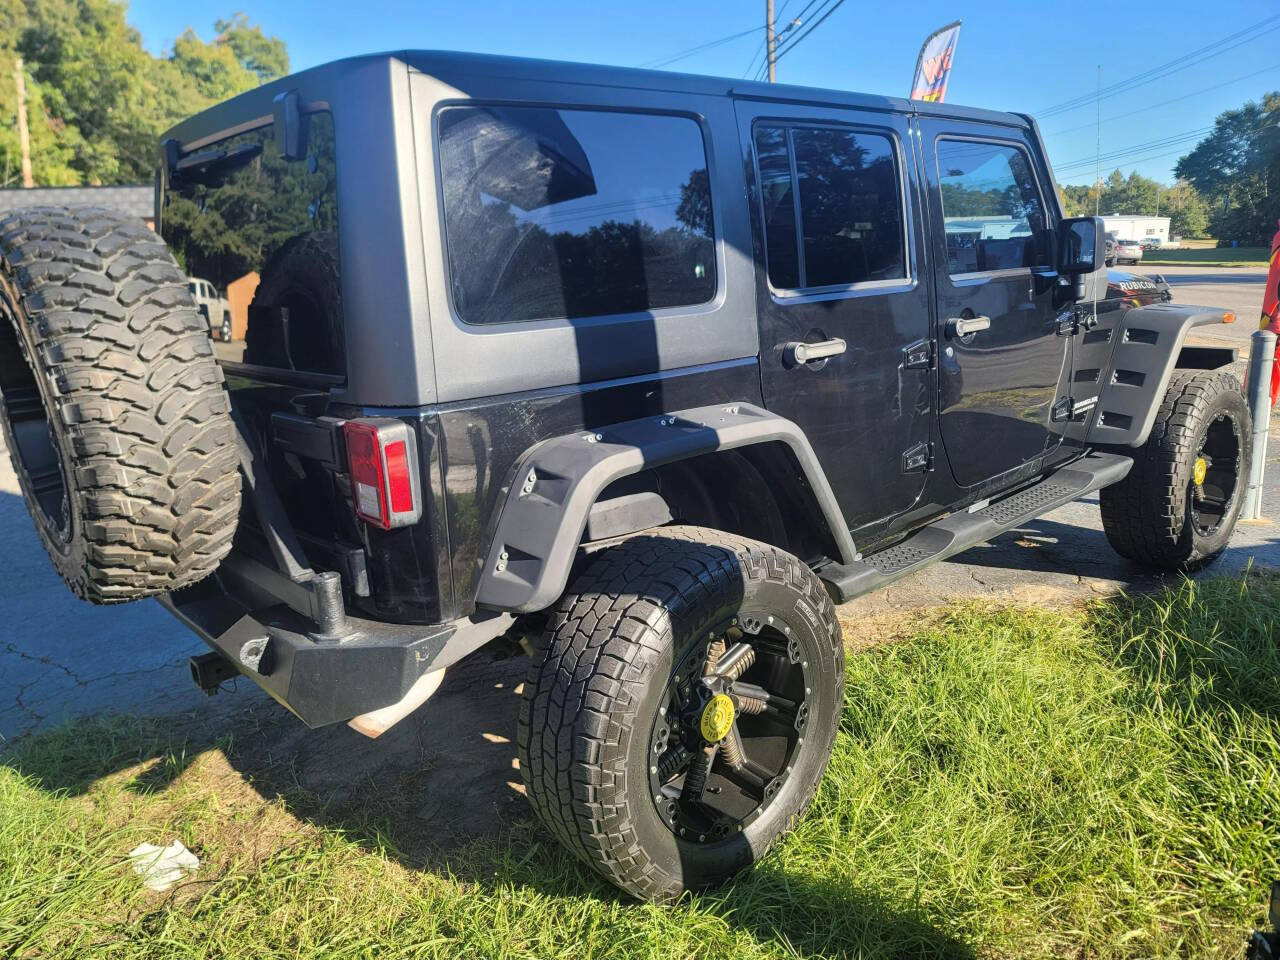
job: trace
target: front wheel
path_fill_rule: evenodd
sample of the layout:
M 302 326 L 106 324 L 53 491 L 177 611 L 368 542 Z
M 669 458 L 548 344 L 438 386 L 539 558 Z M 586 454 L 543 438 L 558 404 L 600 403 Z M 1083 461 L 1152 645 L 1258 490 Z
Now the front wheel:
M 1194 570 L 1211 562 L 1227 547 L 1242 508 L 1252 441 L 1249 412 L 1238 379 L 1224 371 L 1178 370 L 1172 378 L 1146 444 L 1137 451 L 1131 471 L 1124 480 L 1099 492 L 1104 532 L 1113 547 L 1120 555 L 1146 565 L 1167 570 Z
M 832 605 L 816 576 L 801 561 L 780 549 L 718 531 L 674 526 L 631 538 L 596 555 L 554 611 L 524 687 L 519 729 L 519 761 L 531 804 L 557 839 L 619 887 L 638 898 L 663 901 L 725 880 L 758 860 L 808 806 L 824 770 L 834 741 L 843 684 L 842 636 Z
M 224 314 L 219 333 L 220 340 L 224 342 L 230 342 L 232 338 L 232 326 L 231 319 L 229 314 Z

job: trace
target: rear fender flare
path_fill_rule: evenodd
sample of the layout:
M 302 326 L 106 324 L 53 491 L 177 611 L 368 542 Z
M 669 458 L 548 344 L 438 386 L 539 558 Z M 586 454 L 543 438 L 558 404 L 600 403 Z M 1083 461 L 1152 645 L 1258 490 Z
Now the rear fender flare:
M 1134 308 L 1128 311 L 1112 333 L 1111 360 L 1101 384 L 1086 441 L 1090 446 L 1139 447 L 1146 442 L 1170 379 L 1179 362 L 1185 338 L 1193 327 L 1223 322 L 1225 311 L 1217 308 L 1166 303 L 1157 303 Z
M 844 562 L 853 562 L 857 553 L 829 483 L 803 431 L 791 421 L 746 402 L 697 408 L 629 421 L 545 440 L 532 447 L 518 463 L 503 499 L 475 596 L 478 607 L 514 612 L 532 612 L 548 608 L 563 592 L 592 507 L 602 490 L 618 478 L 689 457 L 761 443 L 782 442 L 790 448 L 807 479 Z

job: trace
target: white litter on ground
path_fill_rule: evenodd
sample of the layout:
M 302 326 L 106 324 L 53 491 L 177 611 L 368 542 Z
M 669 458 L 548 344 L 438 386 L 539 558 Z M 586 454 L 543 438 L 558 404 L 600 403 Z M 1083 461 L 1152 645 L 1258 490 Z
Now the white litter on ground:
M 136 873 L 142 877 L 145 885 L 152 890 L 163 892 L 169 889 L 185 876 L 198 870 L 199 859 L 185 847 L 181 841 L 175 840 L 169 847 L 162 847 L 147 843 L 141 844 L 128 855 Z

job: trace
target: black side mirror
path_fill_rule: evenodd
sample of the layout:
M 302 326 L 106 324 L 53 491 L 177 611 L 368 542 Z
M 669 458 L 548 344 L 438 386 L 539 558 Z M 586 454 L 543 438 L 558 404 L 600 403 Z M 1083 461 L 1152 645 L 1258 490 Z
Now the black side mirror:
M 1058 229 L 1058 261 L 1057 268 L 1060 275 L 1075 278 L 1102 268 L 1105 261 L 1105 229 L 1101 217 L 1077 217 L 1061 220 Z

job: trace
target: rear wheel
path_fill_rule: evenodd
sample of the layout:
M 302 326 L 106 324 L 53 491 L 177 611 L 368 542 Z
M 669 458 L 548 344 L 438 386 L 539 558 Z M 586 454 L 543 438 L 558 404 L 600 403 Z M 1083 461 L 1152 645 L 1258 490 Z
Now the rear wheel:
M 1242 509 L 1251 444 L 1250 418 L 1238 379 L 1226 372 L 1178 370 L 1170 382 L 1148 440 L 1135 456 L 1133 468 L 1123 481 L 1100 491 L 1100 501 L 1104 530 L 1114 550 L 1130 559 L 1156 568 L 1192 570 L 1211 562 L 1228 544 Z
M 621 888 L 638 897 L 660 901 L 722 881 L 758 860 L 809 804 L 830 754 L 840 708 L 843 676 L 841 633 L 830 601 L 816 577 L 801 561 L 779 549 L 713 530 L 673 527 L 638 536 L 598 554 L 555 610 L 525 686 L 520 725 L 520 763 L 533 809 L 559 840 Z
M 232 325 L 230 315 L 224 313 L 219 333 L 220 339 L 224 342 L 230 342 L 232 338 Z

